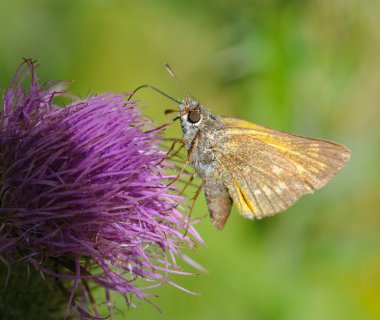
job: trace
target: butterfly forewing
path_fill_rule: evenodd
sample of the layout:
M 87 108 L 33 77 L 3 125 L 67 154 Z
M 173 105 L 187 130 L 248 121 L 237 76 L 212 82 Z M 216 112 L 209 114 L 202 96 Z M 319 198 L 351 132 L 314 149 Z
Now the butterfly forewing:
M 338 144 L 324 140 L 308 138 L 290 134 L 260 126 L 244 121 L 232 118 L 221 118 L 225 126 L 223 134 L 223 143 L 219 144 L 214 147 L 217 162 L 220 167 L 220 176 L 228 190 L 231 197 L 237 205 L 240 212 L 245 216 L 250 218 L 267 216 L 283 211 L 294 203 L 304 194 L 309 193 L 324 186 L 343 166 L 348 160 L 350 156 L 349 150 Z M 244 149 L 244 154 L 238 151 Z

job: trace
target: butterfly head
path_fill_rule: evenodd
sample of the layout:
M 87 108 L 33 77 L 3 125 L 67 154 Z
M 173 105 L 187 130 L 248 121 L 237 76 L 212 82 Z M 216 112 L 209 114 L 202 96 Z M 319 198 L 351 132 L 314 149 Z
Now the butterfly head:
M 202 123 L 204 115 L 204 110 L 198 101 L 191 98 L 187 98 L 182 101 L 180 108 L 180 114 L 181 126 L 184 134 L 188 133 L 189 134 L 198 132 L 199 127 Z
M 180 117 L 181 125 L 183 133 L 183 138 L 187 143 L 187 148 L 189 149 L 193 142 L 202 135 L 207 133 L 209 138 L 224 127 L 219 117 L 214 115 L 208 111 L 206 107 L 202 106 L 199 101 L 191 97 L 190 97 L 184 99 L 180 105 Z

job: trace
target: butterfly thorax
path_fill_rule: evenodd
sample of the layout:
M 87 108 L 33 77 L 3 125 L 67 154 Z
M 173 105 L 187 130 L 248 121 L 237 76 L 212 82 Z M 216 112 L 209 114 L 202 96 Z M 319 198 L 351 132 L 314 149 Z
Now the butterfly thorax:
M 180 106 L 180 116 L 184 142 L 188 151 L 188 157 L 198 175 L 204 177 L 208 175 L 214 161 L 215 157 L 213 150 L 217 141 L 220 142 L 220 135 L 218 140 L 216 139 L 221 130 L 224 126 L 219 117 L 212 114 L 204 107 L 200 105 L 199 101 L 187 97 Z

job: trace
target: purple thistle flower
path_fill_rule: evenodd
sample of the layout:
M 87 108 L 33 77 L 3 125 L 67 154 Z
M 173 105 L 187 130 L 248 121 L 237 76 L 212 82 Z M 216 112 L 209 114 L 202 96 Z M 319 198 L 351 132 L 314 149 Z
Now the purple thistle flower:
M 18 260 L 29 263 L 41 272 L 60 279 L 69 296 L 69 304 L 85 316 L 90 312 L 98 313 L 96 309 L 91 311 L 86 305 L 92 299 L 89 282 L 105 288 L 105 300 L 112 309 L 111 292 L 121 293 L 130 305 L 132 296 L 145 300 L 149 295 L 143 290 L 168 282 L 173 284 L 167 275 L 171 273 L 188 274 L 177 268 L 176 259 L 182 247 L 192 248 L 196 240 L 203 242 L 195 230 L 190 226 L 185 238 L 186 220 L 179 211 L 185 201 L 165 185 L 167 165 L 164 160 L 165 152 L 158 146 L 162 142 L 154 129 L 149 131 L 149 124 L 140 113 L 134 101 L 126 101 L 128 95 L 111 93 L 102 94 L 60 108 L 52 102 L 54 97 L 65 95 L 62 91 L 66 84 L 49 82 L 39 86 L 35 72 L 35 64 L 27 59 L 17 71 L 10 88 L 3 97 L 3 109 L 0 116 L 0 258 L 10 266 Z M 136 278 L 146 279 L 149 285 L 137 287 Z M 78 295 L 83 301 L 78 303 Z

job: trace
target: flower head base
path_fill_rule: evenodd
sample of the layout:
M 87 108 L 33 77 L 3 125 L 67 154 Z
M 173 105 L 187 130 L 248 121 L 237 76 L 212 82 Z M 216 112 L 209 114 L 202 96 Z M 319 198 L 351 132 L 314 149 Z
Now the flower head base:
M 38 84 L 34 70 L 34 62 L 26 61 L 18 70 L 10 88 L 4 97 L 4 104 L 0 119 L 0 257 L 11 265 L 17 258 L 26 261 L 42 272 L 63 279 L 69 279 L 73 285 L 70 296 L 70 303 L 85 314 L 86 307 L 78 305 L 74 295 L 84 290 L 83 296 L 88 298 L 90 294 L 87 283 L 92 282 L 106 289 L 106 301 L 111 304 L 109 291 L 115 291 L 124 295 L 129 303 L 131 296 L 146 298 L 147 294 L 134 282 L 136 278 L 147 279 L 150 287 L 171 281 L 166 278 L 170 272 L 181 273 L 176 266 L 175 257 L 183 246 L 192 247 L 194 239 L 202 241 L 191 226 L 187 232 L 191 237 L 183 237 L 186 221 L 178 209 L 184 201 L 165 185 L 165 152 L 159 149 L 160 139 L 154 130 L 146 131 L 150 125 L 142 116 L 133 101 L 126 101 L 127 95 L 108 93 L 70 104 L 64 108 L 60 108 L 52 103 L 54 96 L 63 95 L 61 83 Z M 29 87 L 23 89 L 28 75 L 32 76 Z

